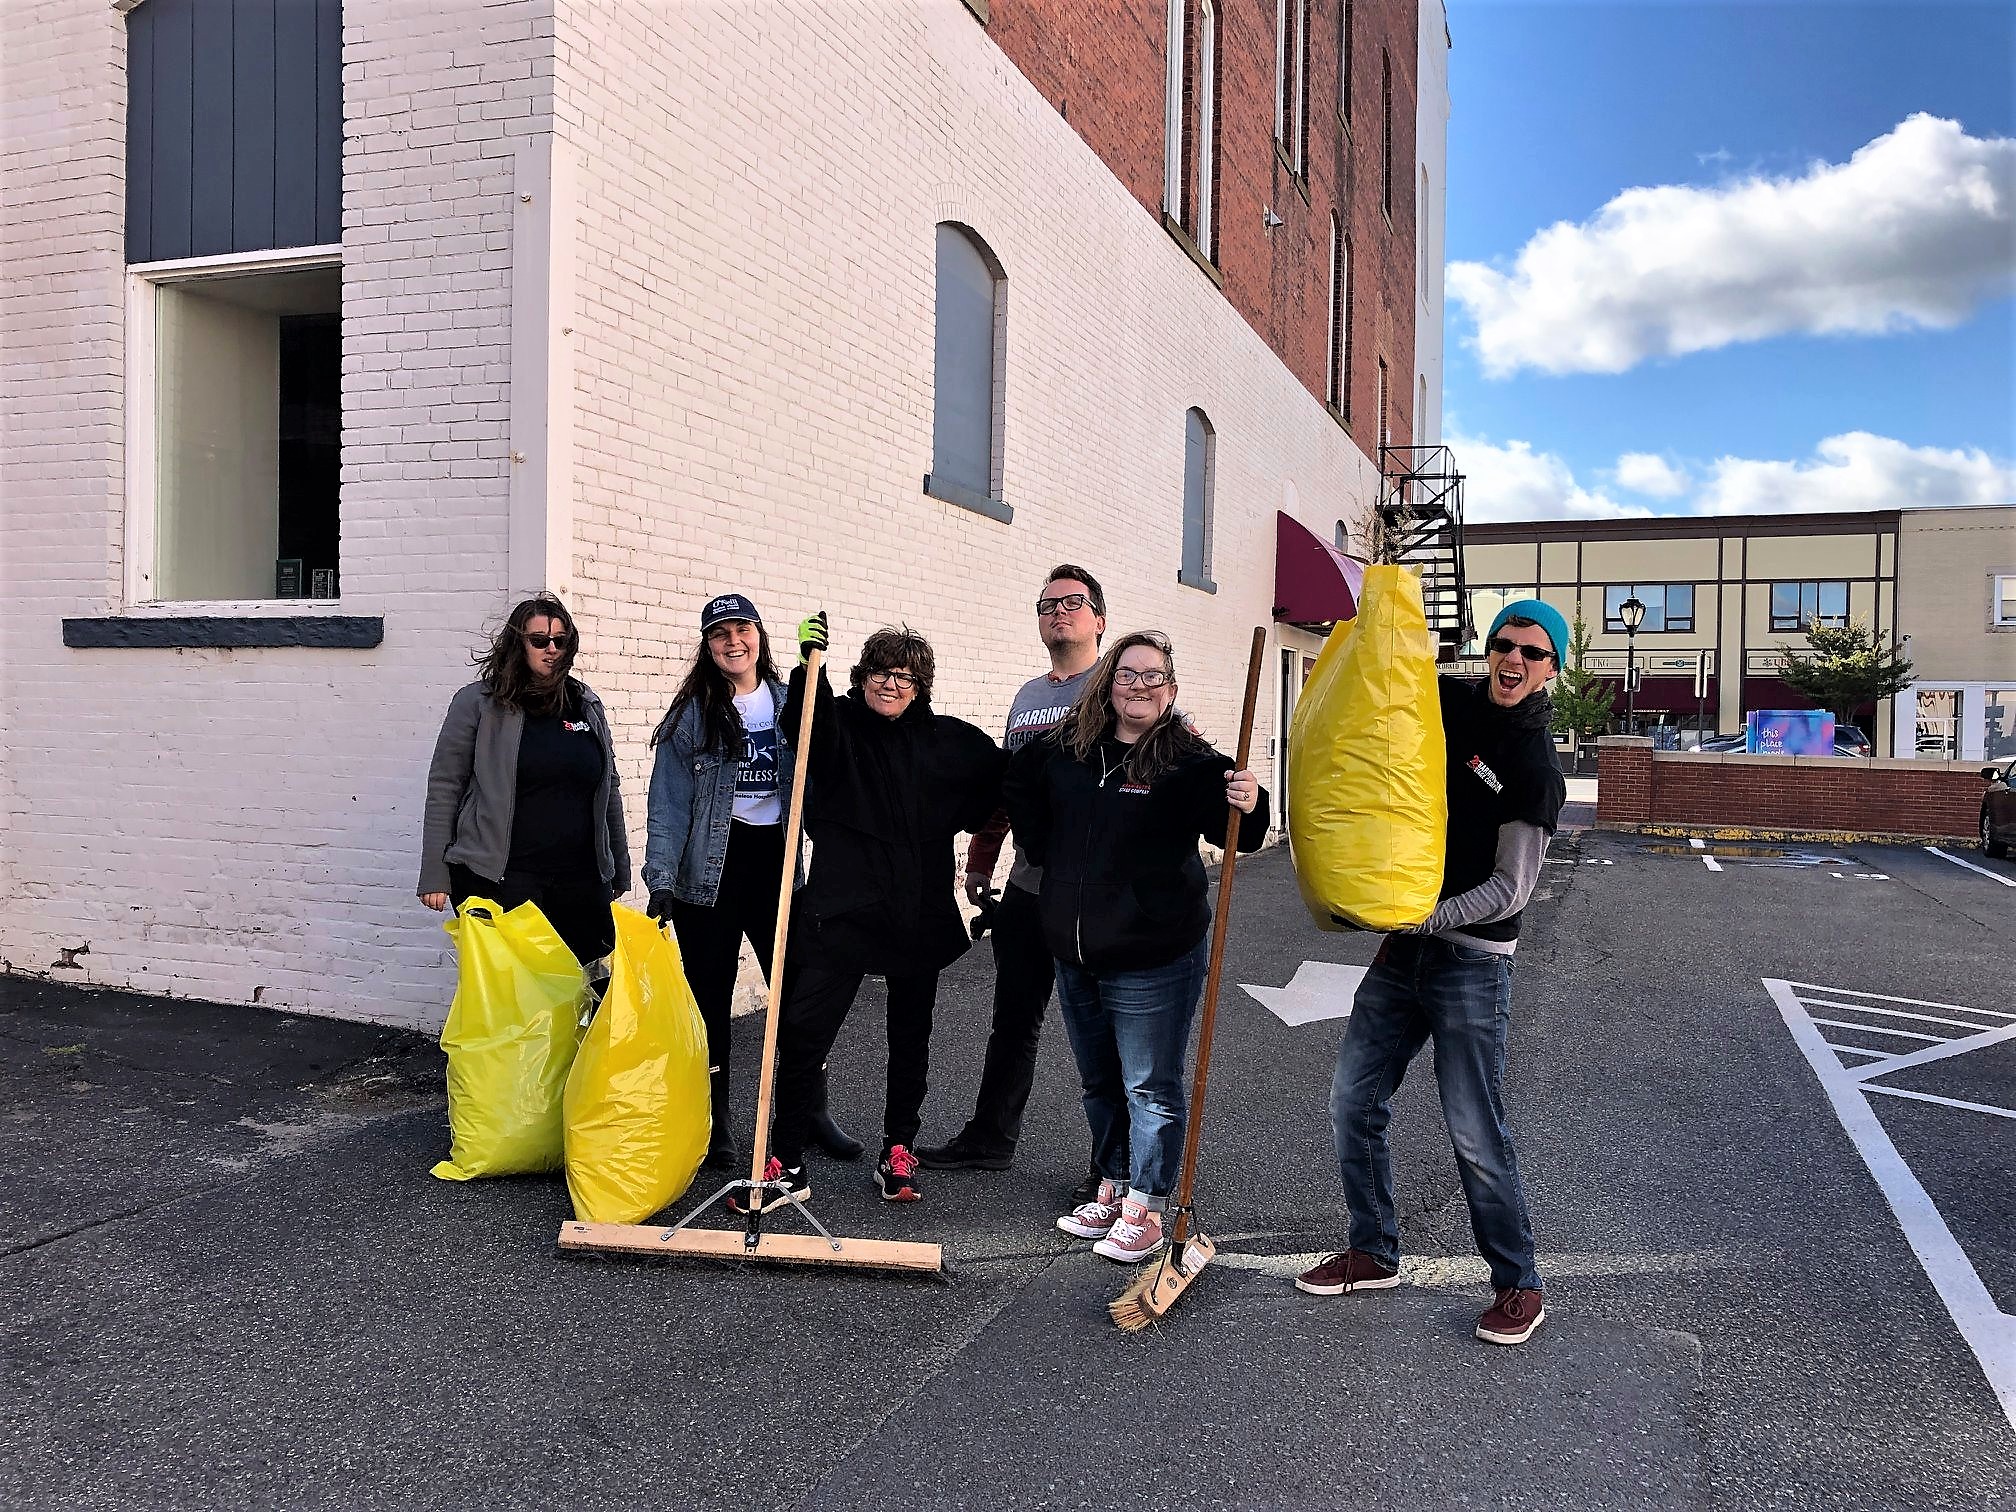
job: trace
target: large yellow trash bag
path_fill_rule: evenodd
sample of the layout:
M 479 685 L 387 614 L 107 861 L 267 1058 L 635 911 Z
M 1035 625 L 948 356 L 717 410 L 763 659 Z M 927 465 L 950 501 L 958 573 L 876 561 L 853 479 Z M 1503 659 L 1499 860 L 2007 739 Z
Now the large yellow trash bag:
M 565 1089 L 566 1178 L 578 1220 L 633 1224 L 659 1211 L 686 1191 L 706 1151 L 711 1119 L 706 1031 L 697 1004 L 686 982 L 677 945 L 656 923 L 629 908 L 614 906 L 616 941 L 609 986 L 584 1039 Z
M 1380 932 L 1406 928 L 1424 922 L 1435 908 L 1442 881 L 1447 820 L 1446 761 L 1434 643 L 1428 631 L 1419 577 L 1400 566 L 1371 566 L 1366 569 L 1357 619 L 1335 625 L 1305 686 L 1291 724 L 1288 775 L 1288 826 L 1298 883 L 1316 922 L 1331 930 L 1346 925 Z
M 587 982 L 579 962 L 538 908 L 529 902 L 507 912 L 488 899 L 470 897 L 443 926 L 458 947 L 459 984 L 439 1041 L 448 1057 L 447 1080 L 451 1134 L 451 1157 L 433 1166 L 432 1175 L 451 1180 L 557 1171 L 563 1160 L 562 1095 L 580 1038 L 579 1020 Z

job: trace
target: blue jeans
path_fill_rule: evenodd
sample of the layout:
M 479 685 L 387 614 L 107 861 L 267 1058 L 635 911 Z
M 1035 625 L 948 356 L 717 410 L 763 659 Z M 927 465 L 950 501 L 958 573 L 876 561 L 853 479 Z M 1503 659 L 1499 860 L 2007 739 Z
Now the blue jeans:
M 1173 1190 L 1183 1150 L 1187 1104 L 1184 1063 L 1191 1022 L 1201 994 L 1208 956 L 1208 939 L 1172 963 L 1147 970 L 1095 973 L 1059 961 L 1056 974 L 1060 1011 L 1082 1080 L 1084 1104 L 1093 1139 L 1092 1164 L 1102 1177 L 1126 1183 L 1142 1194 L 1164 1199 Z
M 1510 1020 L 1512 959 L 1426 936 L 1389 935 L 1357 992 L 1338 1057 L 1331 1099 L 1331 1116 L 1349 1219 L 1349 1246 L 1387 1265 L 1398 1266 L 1400 1250 L 1387 1134 L 1393 1097 L 1413 1056 L 1431 1039 L 1442 1110 L 1452 1140 L 1478 1250 L 1489 1265 L 1494 1288 L 1539 1288 L 1529 1213 L 1503 1105 L 1503 1080 Z

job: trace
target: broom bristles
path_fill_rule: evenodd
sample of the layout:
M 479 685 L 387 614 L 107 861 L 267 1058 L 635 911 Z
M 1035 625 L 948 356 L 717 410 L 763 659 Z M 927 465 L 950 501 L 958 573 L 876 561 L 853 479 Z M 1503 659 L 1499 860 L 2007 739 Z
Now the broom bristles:
M 1179 1248 L 1168 1247 L 1157 1258 L 1141 1267 L 1119 1297 L 1109 1304 L 1109 1315 L 1122 1331 L 1139 1332 L 1166 1315 L 1215 1256 L 1216 1247 L 1199 1233 L 1179 1250 L 1184 1263 L 1178 1263 Z
M 1151 1308 L 1152 1295 L 1157 1277 L 1169 1261 L 1166 1252 L 1155 1260 L 1139 1268 L 1123 1293 L 1109 1304 L 1109 1313 L 1116 1325 L 1124 1331 L 1135 1332 L 1145 1330 L 1158 1316 Z

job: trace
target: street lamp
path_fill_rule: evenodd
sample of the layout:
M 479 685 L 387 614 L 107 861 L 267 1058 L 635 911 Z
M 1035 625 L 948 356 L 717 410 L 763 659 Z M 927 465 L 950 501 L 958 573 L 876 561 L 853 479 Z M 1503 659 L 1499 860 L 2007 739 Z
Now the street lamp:
M 1627 732 L 1636 735 L 1635 702 L 1637 683 L 1635 664 L 1635 637 L 1646 615 L 1647 607 L 1634 593 L 1619 606 L 1619 617 L 1627 636 Z

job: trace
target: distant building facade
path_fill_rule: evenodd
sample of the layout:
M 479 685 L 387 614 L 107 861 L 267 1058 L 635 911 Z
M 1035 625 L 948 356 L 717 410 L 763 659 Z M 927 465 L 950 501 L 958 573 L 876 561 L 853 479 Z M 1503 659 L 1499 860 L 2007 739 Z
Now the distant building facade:
M 1588 626 L 1592 648 L 1586 665 L 1623 685 L 1629 641 L 1616 610 L 1633 594 L 1649 608 L 1636 639 L 1640 723 L 1734 733 L 1750 710 L 1809 706 L 1779 676 L 1786 647 L 1802 650 L 1808 622 L 1860 621 L 1885 646 L 1901 645 L 1916 669 L 1918 683 L 1872 711 L 1874 728 L 1867 731 L 1879 754 L 1967 759 L 2016 753 L 2016 507 L 1480 523 L 1466 528 L 1472 609 L 1481 627 L 1509 600 L 1537 595 Z M 1462 665 L 1480 669 L 1482 647 L 1472 642 Z

